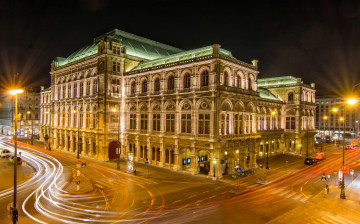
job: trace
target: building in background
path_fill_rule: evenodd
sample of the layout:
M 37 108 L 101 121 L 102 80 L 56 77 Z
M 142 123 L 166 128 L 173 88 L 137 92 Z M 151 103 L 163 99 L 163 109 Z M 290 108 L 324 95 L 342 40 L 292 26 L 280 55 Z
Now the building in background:
M 235 166 L 245 169 L 257 167 L 256 158 L 281 153 L 291 153 L 305 155 L 307 149 L 311 155 L 314 151 L 315 86 L 303 84 L 301 79 L 289 76 L 266 79 L 258 79 L 257 59 L 248 64 L 233 57 L 230 51 L 223 49 L 217 44 L 197 49 L 186 51 L 115 29 L 99 37 L 95 38 L 93 44 L 78 50 L 66 58 L 56 58 L 51 67 L 51 87 L 41 91 L 41 139 L 49 143 L 53 149 L 66 151 L 101 160 L 117 159 L 117 142 L 119 137 L 121 146 L 120 154 L 124 159 L 129 151 L 134 153 L 135 161 L 144 161 L 148 160 L 151 164 L 175 170 L 185 170 L 194 174 L 205 171 L 211 176 L 222 177 L 223 172 L 232 173 Z
M 34 129 L 34 136 L 39 136 L 40 132 L 40 105 L 39 107 L 40 99 L 40 92 L 33 89 L 29 89 L 18 95 L 18 137 L 31 137 L 32 131 Z M 5 135 L 14 135 L 14 104 L 12 96 L 6 96 L 1 99 L 0 116 L 1 133 Z
M 343 117 L 343 112 L 344 98 L 341 98 L 333 96 L 324 96 L 316 98 L 316 106 L 317 104 L 316 113 L 316 127 L 319 131 L 319 135 L 325 136 L 329 136 L 336 139 L 342 139 L 343 131 L 343 123 L 340 119 L 340 117 Z M 359 111 L 360 107 L 358 104 L 352 107 L 347 107 L 345 111 L 345 131 L 346 137 L 354 137 L 359 134 L 359 120 L 360 122 Z M 332 108 L 338 108 L 338 112 L 333 114 Z M 323 119 L 326 115 L 327 119 Z

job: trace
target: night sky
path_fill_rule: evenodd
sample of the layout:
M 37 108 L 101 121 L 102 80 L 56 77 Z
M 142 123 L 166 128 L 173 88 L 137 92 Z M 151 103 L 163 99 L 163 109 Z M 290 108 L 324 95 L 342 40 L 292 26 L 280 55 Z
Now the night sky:
M 92 43 L 92 39 L 115 28 L 186 50 L 198 48 L 217 43 L 231 52 L 235 58 L 250 63 L 252 59 L 258 59 L 260 74 L 258 78 L 291 75 L 302 77 L 305 83 L 316 82 L 317 95 L 332 92 L 342 95 L 348 92 L 356 83 L 360 82 L 360 1 L 239 1 L 235 2 L 229 1 L 129 1 L 85 0 L 63 1 L 27 1 L 0 1 L 0 70 L 2 89 L 8 88 L 11 75 L 18 72 L 28 87 L 50 86 L 50 63 L 57 56 L 66 57 L 76 50 Z

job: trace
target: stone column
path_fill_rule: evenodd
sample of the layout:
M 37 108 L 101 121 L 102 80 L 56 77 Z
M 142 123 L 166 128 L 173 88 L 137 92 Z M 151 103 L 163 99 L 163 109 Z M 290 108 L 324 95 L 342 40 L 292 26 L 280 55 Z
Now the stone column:
M 174 161 L 173 170 L 178 171 L 180 169 L 179 162 L 179 153 L 178 140 L 175 140 L 174 151 Z
M 250 149 L 250 163 L 249 165 L 251 169 L 254 169 L 258 167 L 257 162 L 256 164 L 257 153 L 258 151 L 257 146 L 258 148 L 257 143 L 251 142 Z
M 160 158 L 159 165 L 160 167 L 164 167 L 165 165 L 165 147 L 163 143 L 161 143 L 160 146 Z
M 63 150 L 66 151 L 67 151 L 68 139 L 67 135 L 68 136 L 67 134 L 64 134 L 65 139 L 65 143 L 63 147 Z
M 190 173 L 194 175 L 199 173 L 199 166 L 197 158 L 196 148 L 194 147 L 192 147 L 191 154 L 191 166 Z

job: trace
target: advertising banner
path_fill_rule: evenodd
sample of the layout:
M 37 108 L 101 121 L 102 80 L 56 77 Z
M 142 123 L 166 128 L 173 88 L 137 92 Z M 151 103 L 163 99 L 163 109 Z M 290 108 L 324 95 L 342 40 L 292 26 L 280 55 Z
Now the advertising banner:
M 128 152 L 127 155 L 127 171 L 129 172 L 133 172 L 134 170 L 134 153 L 132 152 Z

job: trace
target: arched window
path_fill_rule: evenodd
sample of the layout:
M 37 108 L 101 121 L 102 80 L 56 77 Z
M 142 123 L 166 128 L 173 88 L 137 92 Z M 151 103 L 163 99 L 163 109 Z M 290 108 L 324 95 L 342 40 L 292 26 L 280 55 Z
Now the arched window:
M 173 90 L 174 88 L 174 76 L 171 75 L 168 79 L 168 90 Z
M 160 79 L 158 78 L 157 77 L 154 81 L 154 91 L 160 91 Z
M 249 76 L 248 81 L 248 88 L 249 90 L 253 90 L 252 85 L 252 80 Z
M 293 102 L 294 100 L 294 96 L 293 92 L 289 92 L 291 93 L 288 93 L 288 102 Z
M 229 85 L 228 80 L 229 82 L 229 77 L 228 72 L 225 71 L 224 74 L 224 85 L 227 86 Z
M 236 78 L 236 86 L 237 88 L 241 88 L 241 79 L 240 75 L 237 75 Z
M 201 86 L 208 86 L 209 82 L 209 74 L 207 70 L 206 70 L 202 72 L 201 77 Z
M 184 83 L 184 88 L 190 88 L 190 74 L 188 73 L 187 72 L 184 76 L 184 81 L 183 79 Z
M 142 91 L 143 93 L 147 92 L 147 80 L 143 80 L 142 85 Z
M 136 83 L 134 80 L 131 84 L 131 93 L 134 94 L 135 94 L 136 90 Z

